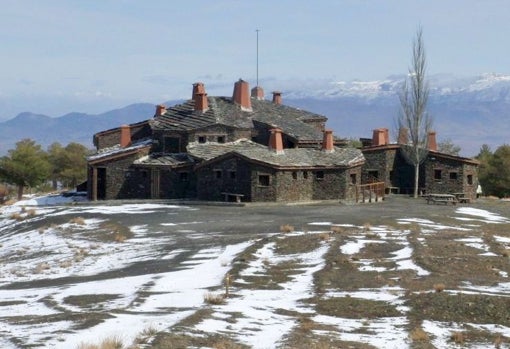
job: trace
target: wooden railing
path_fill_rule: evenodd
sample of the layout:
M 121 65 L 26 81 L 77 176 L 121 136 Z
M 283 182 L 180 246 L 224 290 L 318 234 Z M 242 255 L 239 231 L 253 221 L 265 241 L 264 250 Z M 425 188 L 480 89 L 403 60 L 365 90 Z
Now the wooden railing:
M 385 182 L 375 182 L 373 183 L 363 184 L 356 187 L 356 202 L 376 202 L 384 199 L 385 191 Z

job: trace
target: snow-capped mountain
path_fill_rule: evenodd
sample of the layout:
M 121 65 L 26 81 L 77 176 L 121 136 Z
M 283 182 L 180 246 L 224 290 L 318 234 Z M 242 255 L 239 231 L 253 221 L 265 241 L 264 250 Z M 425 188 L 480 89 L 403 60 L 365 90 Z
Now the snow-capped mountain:
M 489 144 L 494 150 L 500 145 L 510 142 L 510 75 L 486 74 L 474 77 L 458 77 L 447 74 L 429 75 L 430 96 L 428 109 L 434 120 L 434 128 L 437 132 L 439 141 L 449 139 L 462 148 L 462 155 L 473 156 L 477 154 L 482 144 Z M 272 81 L 283 93 L 283 103 L 321 114 L 329 117 L 328 126 L 335 131 L 336 136 L 349 138 L 370 137 L 374 128 L 386 127 L 394 131 L 399 110 L 399 94 L 405 75 L 395 75 L 382 80 L 370 81 L 293 80 L 283 81 Z M 32 138 L 45 147 L 53 142 L 58 141 L 64 144 L 71 141 L 80 142 L 91 147 L 93 133 L 126 123 L 144 120 L 152 116 L 154 106 L 150 104 L 138 104 L 97 115 L 70 113 L 57 118 L 38 115 L 36 123 L 27 119 L 27 113 L 22 113 L 10 120 L 0 123 L 0 155 L 4 154 L 14 146 L 15 142 L 23 138 Z

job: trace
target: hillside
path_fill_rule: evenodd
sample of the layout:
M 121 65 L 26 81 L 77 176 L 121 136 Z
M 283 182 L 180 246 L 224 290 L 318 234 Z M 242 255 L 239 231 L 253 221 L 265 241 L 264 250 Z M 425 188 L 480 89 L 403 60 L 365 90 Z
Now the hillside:
M 510 341 L 509 255 L 510 247 L 508 202 L 483 198 L 470 205 L 427 205 L 426 200 L 394 195 L 381 203 L 361 205 L 332 204 L 228 207 L 222 206 L 180 206 L 156 202 L 112 204 L 86 202 L 65 206 L 33 206 L 35 199 L 0 208 L 0 334 L 0 348 L 47 348 L 76 349 L 81 342 L 96 344 L 107 338 L 116 338 L 124 344 L 122 348 L 335 348 L 383 349 L 394 348 L 507 348 Z M 225 297 L 227 281 L 229 296 Z

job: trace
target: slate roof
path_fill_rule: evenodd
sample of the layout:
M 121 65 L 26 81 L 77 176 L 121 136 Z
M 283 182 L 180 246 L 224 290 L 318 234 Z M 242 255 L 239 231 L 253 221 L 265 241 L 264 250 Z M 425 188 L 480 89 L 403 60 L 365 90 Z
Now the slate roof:
M 307 148 L 298 148 L 284 149 L 283 154 L 278 154 L 267 147 L 247 140 L 222 144 L 194 144 L 188 148 L 188 152 L 194 156 L 201 158 L 208 163 L 213 162 L 229 155 L 239 155 L 249 160 L 265 164 L 273 167 L 282 168 L 326 168 L 349 167 L 363 164 L 365 160 L 361 150 L 353 148 L 334 148 L 334 152 L 325 152 L 320 150 Z
M 185 153 L 163 154 L 165 153 L 152 153 L 148 155 L 134 161 L 134 165 L 151 166 L 164 166 L 177 167 L 189 165 L 193 165 L 197 162 L 195 158 L 191 157 L 189 154 Z
M 107 159 L 111 157 L 118 156 L 131 153 L 151 146 L 152 142 L 152 139 L 144 139 L 133 143 L 129 146 L 123 148 L 118 144 L 111 147 L 103 148 L 99 150 L 99 151 L 92 155 L 87 157 L 87 161 L 92 162 L 99 160 Z
M 208 97 L 209 108 L 205 113 L 194 111 L 194 101 L 190 99 L 186 102 L 167 109 L 166 113 L 151 120 L 150 123 L 153 130 L 189 131 L 206 127 L 217 124 L 239 128 L 249 129 L 254 128 L 255 123 L 262 123 L 272 127 L 281 128 L 284 133 L 301 141 L 322 141 L 322 133 L 306 122 L 320 120 L 325 122 L 327 118 L 321 115 L 264 100 L 251 99 L 252 111 L 244 111 L 228 97 Z

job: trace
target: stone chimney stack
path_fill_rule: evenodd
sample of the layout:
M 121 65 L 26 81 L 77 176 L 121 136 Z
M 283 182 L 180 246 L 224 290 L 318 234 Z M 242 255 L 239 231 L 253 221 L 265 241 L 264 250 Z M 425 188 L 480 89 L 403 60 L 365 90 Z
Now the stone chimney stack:
M 434 131 L 429 131 L 428 133 L 427 144 L 428 150 L 433 151 L 437 151 L 436 132 Z
M 389 134 L 388 129 L 384 128 L 374 129 L 373 131 L 372 146 L 381 146 L 385 145 L 389 143 Z
M 277 154 L 284 154 L 283 147 L 282 132 L 279 128 L 275 128 L 270 130 L 270 135 L 268 148 L 273 151 Z
M 196 101 L 196 95 L 200 93 L 206 93 L 204 84 L 201 82 L 197 82 L 193 84 L 192 96 L 192 100 Z
M 166 113 L 166 106 L 164 105 L 157 105 L 156 108 L 155 117 L 160 116 Z
M 279 91 L 273 91 L 272 93 L 273 95 L 272 102 L 279 105 L 282 104 L 282 93 Z
M 327 152 L 334 152 L 333 131 L 329 129 L 326 129 L 323 134 L 323 140 L 322 147 L 322 151 Z
M 255 86 L 251 91 L 251 97 L 256 99 L 259 100 L 263 100 L 264 98 L 264 91 L 262 87 L 258 86 Z
M 130 126 L 128 125 L 122 125 L 120 128 L 120 144 L 121 148 L 124 148 L 130 145 L 131 143 L 131 133 Z
M 400 127 L 399 130 L 397 143 L 399 144 L 403 144 L 405 145 L 409 143 L 409 138 L 408 129 L 404 127 Z
M 239 79 L 235 84 L 232 98 L 235 103 L 241 106 L 241 110 L 246 111 L 252 111 L 250 95 L 249 83 L 241 79 Z
M 202 92 L 200 92 L 195 94 L 194 110 L 200 112 L 204 113 L 205 112 L 208 110 L 208 103 L 207 94 Z

